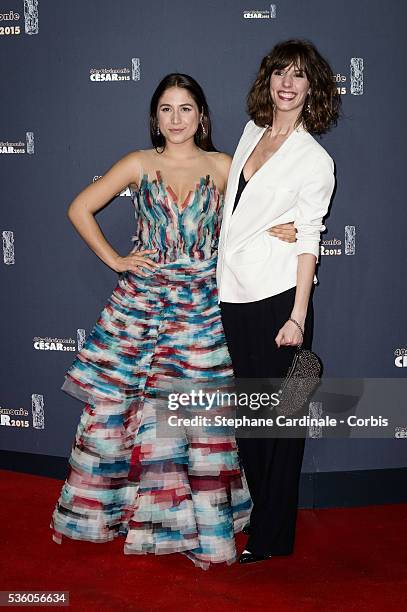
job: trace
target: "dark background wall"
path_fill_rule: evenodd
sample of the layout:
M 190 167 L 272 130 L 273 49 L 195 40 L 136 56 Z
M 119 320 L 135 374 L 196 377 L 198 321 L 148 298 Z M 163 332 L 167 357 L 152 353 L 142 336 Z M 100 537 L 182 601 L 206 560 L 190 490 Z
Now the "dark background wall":
M 406 4 L 401 0 L 377 1 L 284 0 L 272 5 L 259 0 L 170 0 L 95 0 L 63 2 L 31 0 L 32 14 L 24 14 L 23 0 L 0 0 L 0 133 L 1 209 L 0 230 L 3 234 L 3 258 L 0 264 L 2 295 L 1 337 L 2 369 L 0 437 L 2 450 L 66 457 L 69 453 L 82 405 L 59 390 L 83 334 L 89 331 L 116 282 L 116 275 L 98 260 L 76 234 L 65 215 L 68 204 L 78 192 L 128 151 L 148 147 L 148 105 L 154 87 L 166 73 L 176 71 L 192 74 L 203 86 L 212 109 L 215 145 L 232 154 L 246 120 L 245 97 L 262 57 L 277 41 L 297 36 L 311 39 L 331 63 L 342 91 L 344 117 L 337 128 L 321 141 L 337 164 L 337 190 L 327 222 L 315 301 L 316 323 L 314 348 L 322 357 L 328 377 L 405 377 L 406 369 L 395 364 L 395 351 L 406 347 L 406 290 L 404 280 L 406 216 L 405 189 L 405 34 Z M 303 470 L 308 473 L 407 467 L 407 441 L 394 439 L 334 440 L 308 440 Z M 124 194 L 97 216 L 105 235 L 122 254 L 130 250 L 134 221 L 131 200 Z M 91 69 L 128 69 L 129 80 L 103 81 L 90 79 Z M 41 350 L 33 339 L 60 338 L 62 350 Z M 27 421 L 28 427 L 10 426 L 4 415 L 21 408 L 28 415 L 12 416 L 14 422 Z M 345 240 L 345 225 L 355 230 L 355 248 Z M 265 12 L 265 18 L 244 18 L 244 12 L 253 9 Z M 21 140 L 25 152 L 11 154 Z M 351 65 L 362 66 L 363 74 L 352 72 Z

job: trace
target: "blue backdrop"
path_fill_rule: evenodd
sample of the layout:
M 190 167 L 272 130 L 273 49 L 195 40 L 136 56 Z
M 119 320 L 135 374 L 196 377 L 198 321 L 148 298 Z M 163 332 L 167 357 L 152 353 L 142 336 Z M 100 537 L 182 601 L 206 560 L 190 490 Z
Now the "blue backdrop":
M 377 0 L 332 1 L 320 0 L 286 0 L 273 4 L 243 0 L 152 0 L 148 1 L 74 0 L 68 3 L 49 0 L 2 0 L 0 10 L 0 138 L 2 259 L 0 266 L 2 293 L 2 372 L 0 428 L 1 449 L 63 457 L 69 453 L 82 405 L 59 391 L 65 372 L 116 283 L 117 275 L 100 262 L 80 239 L 65 216 L 72 197 L 129 151 L 148 147 L 148 105 L 157 82 L 170 71 L 191 73 L 204 87 L 212 112 L 216 148 L 232 154 L 246 121 L 245 98 L 262 57 L 278 41 L 293 37 L 308 37 L 331 62 L 343 100 L 344 117 L 337 128 L 321 140 L 337 165 L 337 188 L 324 236 L 315 297 L 316 326 L 313 346 L 323 359 L 326 375 L 342 377 L 406 377 L 406 290 L 403 276 L 407 214 L 404 195 L 405 169 L 405 2 L 390 0 L 385 5 Z M 407 466 L 406 440 L 323 440 L 307 440 L 303 472 L 321 472 Z M 131 200 L 125 192 L 97 217 L 105 234 L 119 252 L 128 253 L 134 222 Z

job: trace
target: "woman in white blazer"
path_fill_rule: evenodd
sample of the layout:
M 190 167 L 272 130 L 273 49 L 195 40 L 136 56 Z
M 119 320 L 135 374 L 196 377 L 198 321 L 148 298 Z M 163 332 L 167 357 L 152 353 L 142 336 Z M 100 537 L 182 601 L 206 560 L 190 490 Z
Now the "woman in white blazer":
M 304 347 L 310 347 L 313 323 L 311 294 L 319 252 L 320 233 L 324 228 L 322 221 L 327 212 L 334 187 L 334 165 L 332 159 L 311 134 L 323 134 L 338 121 L 340 102 L 330 66 L 309 41 L 291 40 L 279 44 L 263 59 L 257 76 L 248 97 L 248 110 L 251 120 L 247 123 L 235 153 L 229 175 L 218 254 L 217 279 L 223 324 L 235 374 L 239 378 L 284 378 L 291 363 L 296 346 L 302 342 Z M 277 433 L 273 438 L 239 438 L 239 447 L 253 502 L 247 547 L 240 557 L 241 564 L 268 559 L 275 555 L 285 555 L 293 552 L 298 498 L 298 488 L 305 438 L 285 438 Z M 268 227 L 293 221 L 297 231 L 297 242 L 291 243 L 282 241 L 266 232 Z

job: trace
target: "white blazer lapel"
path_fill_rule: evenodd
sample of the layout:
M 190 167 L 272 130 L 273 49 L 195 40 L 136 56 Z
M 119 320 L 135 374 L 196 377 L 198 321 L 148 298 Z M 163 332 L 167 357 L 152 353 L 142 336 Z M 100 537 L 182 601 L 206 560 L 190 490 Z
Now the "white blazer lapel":
M 250 122 L 246 129 L 250 129 L 247 134 L 243 134 L 234 155 L 229 175 L 224 207 L 223 224 L 227 227 L 232 217 L 233 205 L 235 200 L 241 172 L 247 160 L 262 136 L 266 128 L 262 128 L 255 125 L 254 122 Z
M 298 136 L 306 132 L 301 126 L 293 131 L 287 139 L 283 142 L 275 153 L 264 162 L 261 166 L 251 177 L 242 194 L 237 208 L 231 217 L 230 222 L 234 224 L 239 216 L 244 213 L 245 208 L 244 205 L 250 197 L 251 191 L 256 191 L 262 183 L 267 182 L 270 177 L 270 169 L 277 168 L 286 155 L 289 154 L 291 148 L 297 143 L 298 147 Z M 238 172 L 237 185 L 239 181 L 240 173 L 250 154 L 261 138 L 256 138 L 253 145 L 249 149 L 249 155 L 243 157 L 240 169 Z M 260 132 L 263 135 L 265 128 Z

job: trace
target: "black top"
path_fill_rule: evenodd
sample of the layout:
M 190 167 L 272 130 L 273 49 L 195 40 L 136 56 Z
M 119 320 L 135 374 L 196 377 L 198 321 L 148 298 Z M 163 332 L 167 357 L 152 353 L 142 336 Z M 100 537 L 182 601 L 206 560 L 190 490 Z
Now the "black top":
M 239 183 L 234 203 L 232 213 L 234 212 L 240 199 L 242 193 L 247 184 L 248 180 L 247 182 L 244 177 L 243 170 L 242 171 L 240 175 L 239 182 Z

